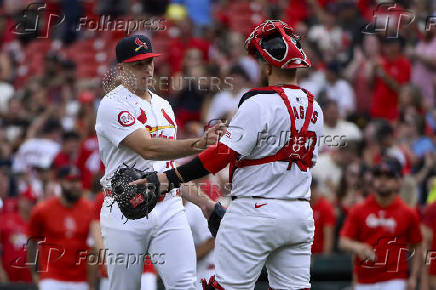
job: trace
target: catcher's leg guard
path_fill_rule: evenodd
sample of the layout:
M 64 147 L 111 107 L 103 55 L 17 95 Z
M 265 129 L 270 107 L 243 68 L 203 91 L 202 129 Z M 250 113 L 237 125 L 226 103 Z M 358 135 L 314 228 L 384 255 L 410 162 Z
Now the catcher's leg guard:
M 205 278 L 201 279 L 201 283 L 202 283 L 203 290 L 226 290 L 215 280 L 215 276 L 211 276 L 209 280 L 209 282 L 208 284 Z

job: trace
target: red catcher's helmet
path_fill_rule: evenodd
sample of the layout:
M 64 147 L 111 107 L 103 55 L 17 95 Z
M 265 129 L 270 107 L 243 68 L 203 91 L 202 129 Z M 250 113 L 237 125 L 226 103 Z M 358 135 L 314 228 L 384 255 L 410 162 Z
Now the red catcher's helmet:
M 286 69 L 306 67 L 310 67 L 311 63 L 299 42 L 298 37 L 294 32 L 293 28 L 280 20 L 267 20 L 255 28 L 245 42 L 245 47 L 249 54 L 254 56 L 258 53 L 269 63 L 282 69 Z

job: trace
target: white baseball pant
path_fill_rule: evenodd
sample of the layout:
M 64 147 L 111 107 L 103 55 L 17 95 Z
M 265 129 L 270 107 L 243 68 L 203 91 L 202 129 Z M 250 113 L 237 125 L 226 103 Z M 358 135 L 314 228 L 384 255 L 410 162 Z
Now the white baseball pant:
M 102 235 L 107 252 L 106 259 L 110 288 L 112 290 L 139 290 L 141 283 L 141 275 L 143 270 L 145 254 L 148 253 L 155 267 L 162 279 L 166 289 L 175 290 L 196 290 L 196 257 L 192 234 L 185 215 L 183 205 L 180 197 L 167 194 L 163 202 L 159 202 L 147 218 L 126 221 L 116 203 L 111 208 L 107 206 L 111 203 L 112 198 L 106 197 L 101 210 L 100 219 Z
M 311 246 L 313 241 L 314 225 L 312 210 L 308 201 L 291 201 L 272 199 L 241 197 L 231 203 L 222 221 L 216 238 L 215 249 L 215 259 L 216 279 L 223 288 L 235 290 L 240 289 L 253 289 L 264 265 L 267 269 L 269 284 L 273 289 L 299 289 L 310 288 L 310 268 Z

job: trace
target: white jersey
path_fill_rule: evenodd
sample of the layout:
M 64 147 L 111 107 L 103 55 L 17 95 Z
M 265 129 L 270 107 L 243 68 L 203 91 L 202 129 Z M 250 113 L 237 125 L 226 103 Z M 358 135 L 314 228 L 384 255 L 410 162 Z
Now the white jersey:
M 105 167 L 105 174 L 101 181 L 101 185 L 105 188 L 110 188 L 110 178 L 115 171 L 124 163 L 130 166 L 134 165 L 139 169 L 149 171 L 155 170 L 160 172 L 167 168 L 174 167 L 174 161 L 158 161 L 146 160 L 126 146 L 120 145 L 121 141 L 136 130 L 140 128 L 146 128 L 154 138 L 162 138 L 175 139 L 177 130 L 174 113 L 168 101 L 151 92 L 152 97 L 150 102 L 146 101 L 130 91 L 122 85 L 120 85 L 105 96 L 100 103 L 97 113 L 96 123 L 95 127 L 99 145 L 100 157 Z
M 291 126 L 290 115 L 281 97 L 276 93 L 259 93 L 245 100 L 239 108 L 229 125 L 227 132 L 220 138 L 221 142 L 240 154 L 240 159 L 258 159 L 275 154 L 284 146 L 289 139 Z M 303 171 L 294 162 L 288 171 L 288 162 L 270 162 L 236 169 L 233 174 L 231 196 L 260 196 L 268 198 L 286 199 L 303 198 L 310 199 L 311 170 Z M 298 88 L 283 88 L 294 111 L 296 129 L 300 130 L 305 120 L 308 103 L 307 94 Z M 318 104 L 314 99 L 313 106 L 313 113 L 307 131 L 315 132 L 317 143 L 314 148 L 312 161 L 314 165 L 318 157 L 319 139 L 323 134 L 323 112 Z

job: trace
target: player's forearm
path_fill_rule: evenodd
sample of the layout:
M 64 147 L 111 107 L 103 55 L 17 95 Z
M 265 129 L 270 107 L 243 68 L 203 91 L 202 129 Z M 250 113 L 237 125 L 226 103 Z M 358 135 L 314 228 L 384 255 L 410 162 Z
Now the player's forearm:
M 87 280 L 89 285 L 89 289 L 95 289 L 97 278 L 99 263 L 92 263 L 92 261 L 87 261 Z M 97 255 L 97 249 L 94 248 L 90 250 L 93 254 Z M 94 255 L 90 255 L 90 257 L 92 256 Z
M 202 259 L 203 258 L 210 252 L 214 249 L 215 243 L 215 239 L 211 237 L 209 239 L 198 246 L 196 247 L 196 251 L 197 261 Z
M 360 242 L 354 241 L 349 238 L 345 237 L 340 237 L 339 242 L 339 248 L 343 251 L 348 252 L 352 254 L 358 254 L 361 244 Z
M 325 226 L 323 230 L 324 232 L 324 243 L 323 254 L 329 254 L 332 252 L 334 243 L 334 227 L 332 226 Z
M 99 258 L 104 259 L 103 255 L 104 251 L 104 242 L 101 233 L 101 229 L 99 220 L 93 220 L 91 223 L 91 230 L 95 245 L 94 243 L 95 252 L 96 250 L 101 257 Z
M 200 154 L 195 158 L 189 162 L 183 165 L 165 172 L 165 176 L 163 179 L 164 183 L 170 184 L 174 187 L 180 187 L 180 184 L 204 177 L 210 173 L 214 174 L 226 167 L 228 163 L 237 158 L 238 153 L 222 143 L 220 141 L 216 146 L 212 146 Z
M 164 160 L 176 159 L 195 154 L 204 149 L 206 145 L 202 143 L 200 139 L 191 139 L 177 140 L 167 139 L 151 138 L 147 139 L 141 147 L 140 154 L 144 159 L 157 161 Z
M 198 206 L 202 211 L 206 219 L 208 219 L 213 211 L 215 207 L 215 202 L 211 200 L 211 198 L 203 192 L 200 188 L 199 184 L 196 184 L 191 182 L 186 184 L 181 185 L 180 190 L 182 197 L 186 200 Z
M 418 276 L 420 272 L 421 265 L 423 264 L 422 262 L 423 258 L 422 251 L 422 246 L 421 244 L 417 244 L 412 247 L 412 251 L 411 252 L 415 254 L 413 254 L 411 263 L 410 276 L 409 278 L 412 279 L 417 279 Z

